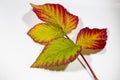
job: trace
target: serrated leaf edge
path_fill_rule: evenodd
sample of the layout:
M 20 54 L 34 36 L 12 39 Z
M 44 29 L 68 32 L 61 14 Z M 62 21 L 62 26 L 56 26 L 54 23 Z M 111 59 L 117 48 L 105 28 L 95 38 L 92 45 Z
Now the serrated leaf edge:
M 68 64 L 71 62 L 72 62 L 77 58 L 80 53 L 81 55 L 81 47 L 80 50 L 77 51 L 77 55 L 76 53 L 75 55 L 70 57 L 68 62 L 67 60 L 66 63 L 64 58 L 60 64 L 58 60 L 56 63 L 50 63 L 46 62 L 45 64 L 43 63 L 44 64 L 37 66 L 33 64 L 38 60 L 38 59 L 41 54 L 45 52 L 44 51 L 48 48 L 46 47 L 51 44 L 49 42 L 59 39 L 60 38 L 56 38 L 48 42 L 48 44 L 46 44 L 46 45 L 41 53 L 35 61 L 31 66 L 31 68 L 39 68 L 52 67 L 60 66 Z M 63 38 L 62 36 L 61 38 Z M 65 39 L 66 39 L 66 38 L 65 37 Z

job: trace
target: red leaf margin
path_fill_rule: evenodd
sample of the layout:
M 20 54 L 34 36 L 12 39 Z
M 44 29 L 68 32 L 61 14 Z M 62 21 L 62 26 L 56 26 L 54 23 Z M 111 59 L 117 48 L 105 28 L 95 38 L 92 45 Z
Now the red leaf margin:
M 69 28 L 66 28 L 66 27 L 68 24 L 67 20 L 68 21 L 67 19 L 70 18 L 69 22 L 70 20 L 69 24 L 70 28 L 69 27 L 70 31 L 69 29 L 66 33 L 70 33 L 74 28 L 75 30 L 77 26 L 79 21 L 78 16 L 71 14 L 68 10 L 67 12 L 67 8 L 66 10 L 62 5 L 58 4 L 52 4 L 48 3 L 41 5 L 37 5 L 30 3 L 30 5 L 34 8 L 32 9 L 35 14 L 36 14 L 39 19 L 43 21 L 48 23 L 52 24 L 54 23 L 50 21 L 52 20 L 47 20 L 44 16 L 40 16 L 43 14 L 48 17 L 50 17 L 48 18 L 52 17 L 47 14 L 45 14 L 43 9 L 39 9 L 39 6 L 52 6 L 53 8 L 48 9 L 50 10 L 54 10 L 54 12 L 57 16 L 57 12 L 56 12 L 58 8 L 59 12 L 59 16 L 61 17 L 62 20 L 59 20 L 62 22 L 59 22 L 63 25 L 59 25 L 56 23 L 54 24 L 55 26 L 62 27 L 64 32 L 65 31 Z M 61 14 L 63 16 L 60 16 Z
M 60 38 L 56 38 L 48 42 L 48 44 L 46 44 L 46 45 L 39 56 L 38 57 L 35 61 L 31 66 L 31 68 L 42 68 L 55 67 L 64 65 L 69 64 L 69 63 L 74 61 L 79 55 L 80 53 L 81 55 L 81 49 L 75 53 L 77 54 L 75 55 L 70 57 L 68 61 L 65 62 L 65 59 L 62 60 L 62 62 L 57 61 L 56 63 L 48 63 L 48 62 L 44 64 L 37 66 L 33 64 L 38 60 L 38 59 L 41 54 L 44 53 L 44 52 L 50 44 L 50 42 L 54 41 L 55 40 L 59 39 Z M 61 36 L 61 38 L 62 38 L 62 37 Z M 66 38 L 65 37 L 65 39 L 66 39 Z
M 105 47 L 107 38 L 107 28 L 100 29 L 96 28 L 91 29 L 87 27 L 86 27 L 82 29 L 81 29 L 78 34 L 76 42 L 77 44 L 78 39 L 81 37 L 85 38 L 87 35 L 87 37 L 91 37 L 97 34 L 98 34 L 99 37 L 97 38 L 101 38 L 97 40 L 93 40 L 97 43 L 93 43 L 97 45 L 93 45 L 92 43 L 91 47 L 87 46 L 81 46 L 82 48 L 89 49 L 93 49 L 94 50 L 99 49 L 103 49 Z M 85 45 L 90 45 L 88 44 L 87 44 Z

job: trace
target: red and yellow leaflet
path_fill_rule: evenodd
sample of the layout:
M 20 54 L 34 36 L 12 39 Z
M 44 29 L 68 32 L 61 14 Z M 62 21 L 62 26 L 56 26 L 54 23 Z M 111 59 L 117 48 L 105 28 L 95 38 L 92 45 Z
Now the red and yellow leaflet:
M 76 44 L 80 46 L 81 48 L 82 46 L 82 50 L 86 50 L 84 49 L 88 50 L 90 50 L 86 52 L 89 52 L 91 49 L 93 53 L 95 50 L 99 50 L 103 49 L 106 44 L 107 36 L 107 34 L 106 29 L 98 29 L 96 28 L 90 29 L 86 27 L 87 28 L 84 28 L 81 30 L 80 31 L 78 34 L 76 42 Z
M 41 19 L 43 21 L 48 23 L 53 24 L 57 27 L 62 27 L 62 28 L 65 33 L 69 33 L 70 32 L 77 27 L 78 21 L 78 17 L 68 12 L 64 7 L 59 4 L 51 4 L 37 5 L 31 4 L 32 8 L 33 6 L 33 11 L 35 12 L 39 19 Z

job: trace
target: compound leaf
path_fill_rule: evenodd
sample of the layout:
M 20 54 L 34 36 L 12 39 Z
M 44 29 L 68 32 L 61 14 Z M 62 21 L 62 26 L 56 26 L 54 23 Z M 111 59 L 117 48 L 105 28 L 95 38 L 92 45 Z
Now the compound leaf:
M 58 66 L 65 65 L 71 62 L 77 58 L 77 57 L 80 53 L 80 47 L 75 44 L 70 40 L 65 38 L 57 38 L 59 39 L 55 39 L 50 42 L 47 44 L 42 52 L 36 60 L 32 65 L 31 67 L 36 68 L 42 68 L 53 67 Z
M 28 35 L 35 41 L 39 43 L 46 43 L 51 40 L 55 38 L 62 37 L 65 35 L 65 34 L 60 27 L 54 27 L 53 25 L 46 23 L 41 23 L 36 25 L 31 29 L 29 30 Z
M 41 19 L 41 20 L 46 22 L 52 24 L 56 25 L 57 27 L 61 27 L 65 33 L 69 33 L 70 32 L 77 27 L 78 21 L 78 17 L 74 15 L 69 13 L 62 5 L 58 4 L 49 4 L 39 5 L 31 4 L 32 8 L 33 6 L 33 11 L 35 12 L 39 19 Z
M 77 46 L 78 44 L 82 49 L 82 53 L 85 54 L 89 54 L 97 52 L 104 48 L 105 44 L 106 46 L 107 34 L 106 29 L 98 29 L 96 28 L 90 29 L 87 27 L 82 29 L 81 29 L 79 33 L 78 34 L 76 42 Z

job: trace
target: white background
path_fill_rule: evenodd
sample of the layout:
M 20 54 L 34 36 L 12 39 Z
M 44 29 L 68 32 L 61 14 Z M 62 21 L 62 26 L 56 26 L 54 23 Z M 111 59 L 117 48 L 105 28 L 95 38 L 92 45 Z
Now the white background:
M 61 4 L 66 8 L 67 8 L 69 12 L 75 15 L 79 16 L 80 19 L 79 24 L 77 29 L 72 32 L 69 36 L 69 37 L 75 41 L 77 32 L 83 27 L 87 26 L 91 28 L 95 27 L 98 28 L 107 28 L 108 32 L 108 37 L 107 44 L 104 50 L 103 50 L 97 54 L 88 56 L 85 56 L 88 61 L 92 67 L 97 76 L 98 76 L 99 80 L 120 80 L 120 61 L 120 41 L 120 27 L 119 29 L 120 23 L 120 5 L 119 0 L 73 0 L 23 0 L 0 0 L 0 80 L 92 80 L 90 76 L 87 71 L 83 68 L 82 67 L 77 60 L 70 64 L 65 71 L 58 72 L 45 70 L 41 69 L 31 69 L 30 66 L 35 60 L 41 51 L 43 47 L 36 43 L 32 41 L 32 39 L 26 34 L 31 27 L 40 22 L 32 11 L 30 6 L 29 3 L 43 4 L 46 3 L 57 3 Z

